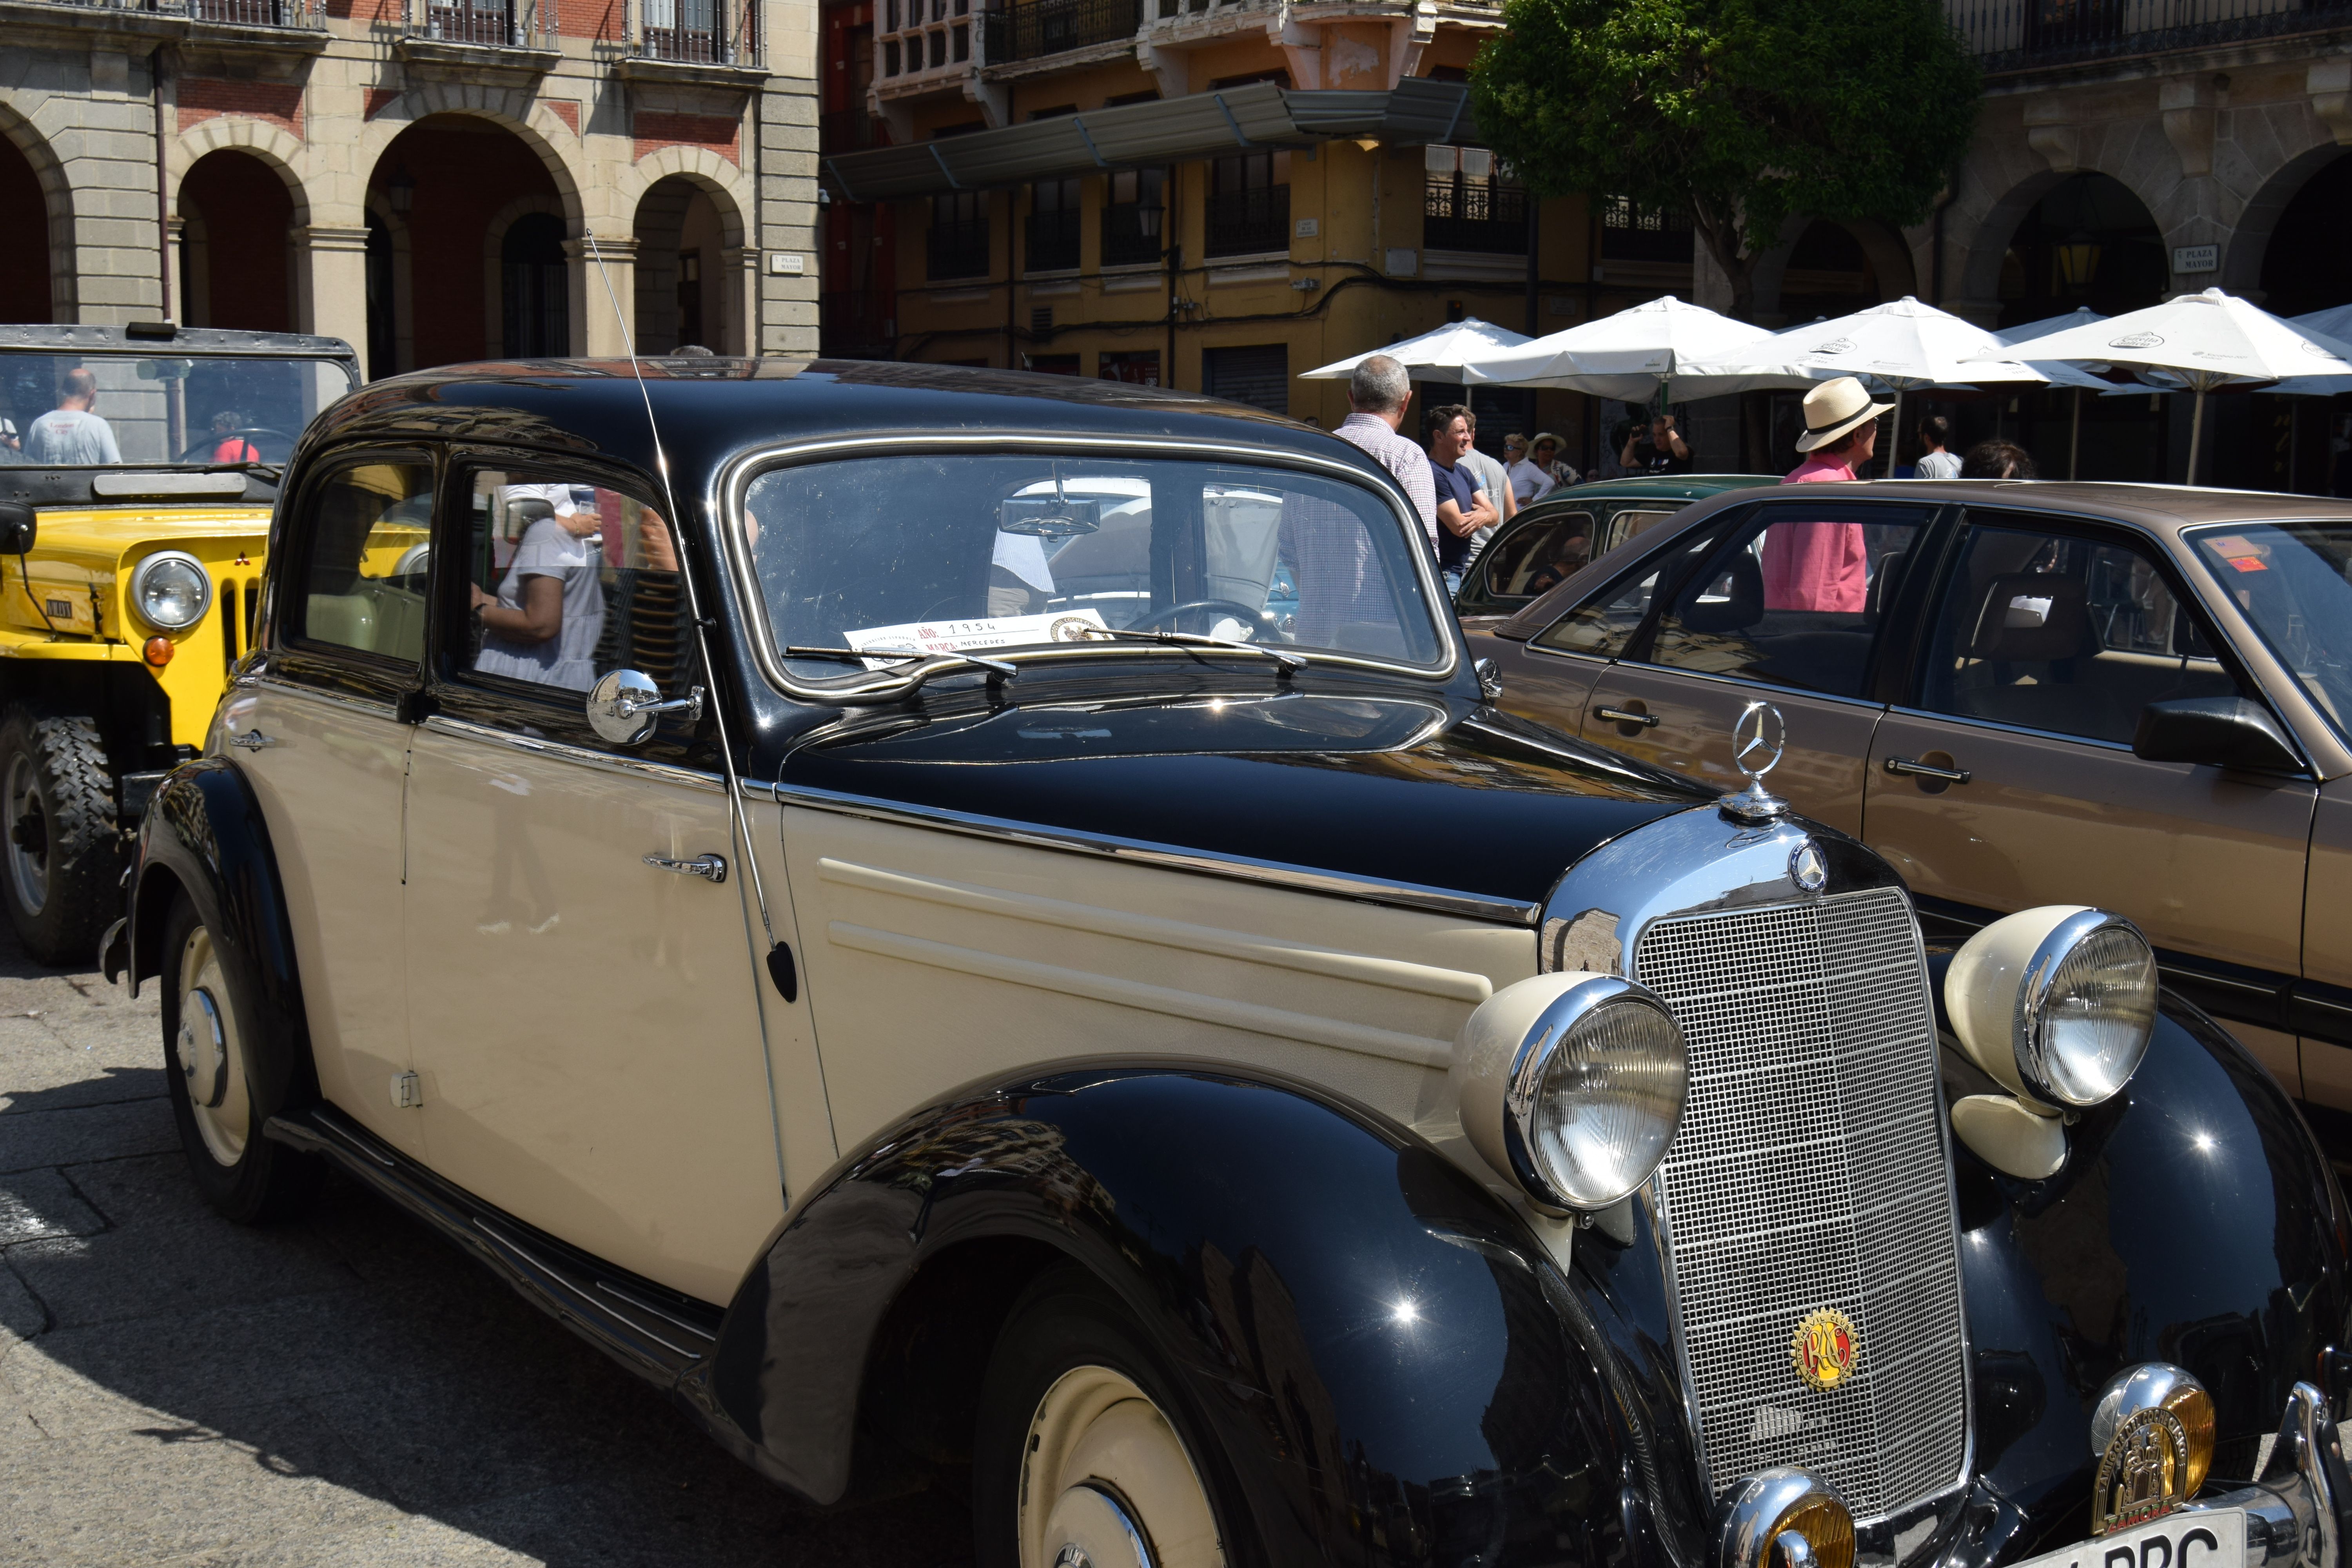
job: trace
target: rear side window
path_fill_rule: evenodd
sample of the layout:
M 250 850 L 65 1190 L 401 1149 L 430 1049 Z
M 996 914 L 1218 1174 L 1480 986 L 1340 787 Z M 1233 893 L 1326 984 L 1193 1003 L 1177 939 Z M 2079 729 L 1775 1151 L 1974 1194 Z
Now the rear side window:
M 433 470 L 427 463 L 411 459 L 351 461 L 335 468 L 309 496 L 307 556 L 300 573 L 294 613 L 299 619 L 296 636 L 307 641 L 414 665 L 421 663 L 425 646 L 425 572 L 432 511 Z
M 1570 511 L 1545 518 L 1511 533 L 1497 545 L 1486 568 L 1486 592 L 1496 598 L 1531 598 L 1550 590 L 1591 560 L 1592 516 L 1587 511 Z

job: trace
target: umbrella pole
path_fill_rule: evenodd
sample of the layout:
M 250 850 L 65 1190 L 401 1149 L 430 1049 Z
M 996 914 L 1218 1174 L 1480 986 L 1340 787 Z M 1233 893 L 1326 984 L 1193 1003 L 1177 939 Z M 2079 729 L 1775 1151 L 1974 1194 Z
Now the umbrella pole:
M 2206 397 L 2206 391 L 2200 386 L 2196 392 L 2192 416 L 2192 429 L 2185 482 L 2191 486 L 2196 485 L 2201 437 L 2202 420 Z
M 2073 400 L 2068 479 L 2073 480 L 2078 478 L 2079 445 L 2084 388 L 2077 387 L 2073 390 Z
M 1894 389 L 1893 420 L 1886 458 L 1885 477 L 1890 479 L 1894 478 L 1899 451 L 1904 389 L 1899 384 Z

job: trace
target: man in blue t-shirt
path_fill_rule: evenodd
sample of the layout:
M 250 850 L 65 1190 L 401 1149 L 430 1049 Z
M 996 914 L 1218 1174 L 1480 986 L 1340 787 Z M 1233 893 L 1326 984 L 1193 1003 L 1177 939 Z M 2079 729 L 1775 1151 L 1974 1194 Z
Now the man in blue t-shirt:
M 1468 410 L 1461 405 L 1444 405 L 1433 410 L 1429 453 L 1438 510 L 1438 563 L 1449 595 L 1458 593 L 1471 550 L 1471 536 L 1501 519 L 1496 504 L 1482 491 L 1477 475 L 1462 458 L 1472 444 L 1473 428 Z

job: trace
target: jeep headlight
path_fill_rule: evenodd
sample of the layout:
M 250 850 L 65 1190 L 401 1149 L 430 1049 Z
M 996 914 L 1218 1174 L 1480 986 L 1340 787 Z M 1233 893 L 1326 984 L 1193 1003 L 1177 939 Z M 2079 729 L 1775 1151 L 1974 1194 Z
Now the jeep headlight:
M 2058 1109 L 2081 1109 L 2100 1104 L 2123 1090 L 2146 1054 L 2157 1013 L 2158 973 L 2152 949 L 2138 929 L 2121 916 L 2081 906 L 2050 906 L 2011 915 L 1979 931 L 1953 958 L 1945 982 L 1945 995 L 1954 1031 L 1976 1065 L 2012 1091 Z
M 168 550 L 147 556 L 134 570 L 131 584 L 131 601 L 142 619 L 162 630 L 178 632 L 197 625 L 210 607 L 213 589 L 207 572 L 193 555 Z
M 1683 1034 L 1662 1000 L 1641 985 L 1612 976 L 1570 972 L 1539 976 L 1510 984 L 1477 1007 L 1457 1037 L 1454 1069 L 1465 1130 L 1484 1158 L 1548 1208 L 1587 1211 L 1607 1207 L 1641 1187 L 1661 1162 L 1680 1123 L 1688 1088 L 1688 1055 Z

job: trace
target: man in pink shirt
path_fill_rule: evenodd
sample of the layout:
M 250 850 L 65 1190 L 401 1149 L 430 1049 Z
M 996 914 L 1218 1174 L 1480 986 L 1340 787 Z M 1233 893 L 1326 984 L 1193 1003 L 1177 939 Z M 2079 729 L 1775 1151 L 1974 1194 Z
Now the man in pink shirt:
M 1766 532 L 1761 563 L 1766 609 L 1863 613 L 1867 604 L 1867 563 L 1863 527 L 1855 522 L 1819 521 L 1773 524 Z M 1874 454 L 1877 419 L 1894 405 L 1874 404 L 1858 379 L 1848 376 L 1827 382 L 1811 390 L 1802 401 L 1807 428 L 1795 444 L 1806 459 L 1784 479 L 1783 483 L 1853 481 Z

